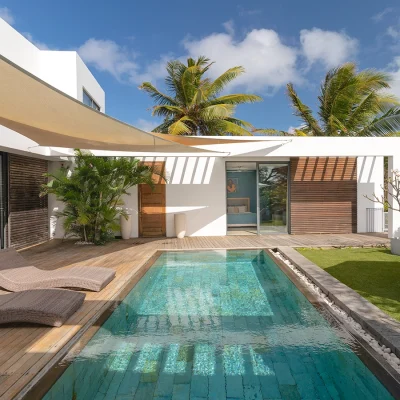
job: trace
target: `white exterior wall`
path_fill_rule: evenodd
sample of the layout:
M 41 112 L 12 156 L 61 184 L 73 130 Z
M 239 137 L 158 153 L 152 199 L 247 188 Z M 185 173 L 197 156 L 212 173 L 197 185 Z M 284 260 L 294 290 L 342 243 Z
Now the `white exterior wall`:
M 77 86 L 76 52 L 72 51 L 40 51 L 39 57 L 40 61 L 40 72 L 38 76 L 46 82 L 51 85 L 72 97 L 78 99 Z
M 388 212 L 389 216 L 388 231 L 388 238 L 400 238 L 400 219 L 399 204 L 395 201 L 394 201 L 392 196 L 389 194 L 394 192 L 392 188 L 389 184 L 388 190 L 389 192 L 388 199 L 389 205 L 395 209 L 389 208 Z M 388 162 L 388 176 L 394 179 L 394 175 L 392 171 L 400 171 L 400 152 L 399 154 L 389 157 Z
M 210 157 L 147 157 L 142 159 L 147 162 L 157 161 L 165 162 L 165 173 L 167 181 L 166 188 L 166 237 L 175 237 L 174 213 L 186 213 L 186 236 L 221 236 L 226 235 L 225 162 L 224 158 Z M 131 195 L 124 198 L 125 205 L 132 214 L 132 237 L 138 237 L 138 191 L 136 187 L 130 190 Z
M 100 107 L 103 113 L 105 109 L 105 95 L 103 90 L 79 56 L 75 51 L 60 51 L 40 50 L 16 30 L 0 18 L 0 54 L 27 71 L 51 85 L 74 98 L 82 101 L 82 89 L 84 87 Z
M 166 214 L 167 236 L 171 237 L 175 236 L 174 218 L 174 213 L 182 213 L 186 214 L 186 236 L 221 236 L 226 235 L 225 162 L 224 158 L 208 157 L 168 157 L 166 160 L 166 173 L 168 181 L 166 191 Z
M 147 162 L 157 161 L 165 162 L 165 173 L 167 181 L 166 188 L 166 237 L 175 237 L 174 213 L 186 213 L 186 236 L 226 236 L 226 203 L 225 180 L 225 159 L 213 157 L 147 157 L 142 159 Z M 123 198 L 125 206 L 132 215 L 132 232 L 131 237 L 138 237 L 139 212 L 138 201 L 138 188 L 133 186 L 130 190 L 130 195 Z M 54 196 L 49 196 L 50 227 L 50 238 L 62 238 L 64 234 L 62 222 L 55 217 L 57 211 L 62 210 L 62 203 L 55 200 Z M 63 162 L 51 162 L 48 170 L 53 171 L 60 167 Z
M 21 34 L 0 18 L 0 54 L 34 75 L 39 76 L 40 74 L 40 50 L 30 42 Z
M 75 98 L 81 101 L 83 100 L 83 88 L 85 88 L 86 92 L 91 96 L 100 107 L 100 111 L 104 113 L 105 111 L 105 93 L 92 74 L 80 57 L 76 52 L 74 52 L 76 59 L 76 73 L 77 79 L 76 81 L 77 95 Z
M 104 91 L 75 51 L 54 51 L 40 50 L 22 35 L 0 18 L 0 54 L 19 66 L 57 89 L 78 100 L 83 101 L 83 87 L 87 91 L 100 107 L 100 112 L 105 112 L 105 95 Z M 0 125 L 0 151 L 15 153 L 32 157 L 50 157 L 56 155 L 56 149 L 38 146 L 35 142 L 12 130 Z M 50 195 L 48 201 L 50 238 L 63 238 L 62 220 L 57 220 L 54 214 L 62 208 L 62 203 L 57 201 L 54 196 Z M 49 168 L 50 172 L 60 167 L 61 162 L 49 162 Z
M 374 193 L 379 197 L 383 196 L 384 166 L 384 157 L 358 157 L 357 160 L 357 232 L 361 233 L 368 232 L 367 221 L 367 208 L 380 209 L 384 208 L 381 204 L 370 201 L 365 196 L 372 198 Z M 377 211 L 373 213 L 375 222 L 374 224 L 376 232 L 382 232 L 384 227 L 383 212 Z

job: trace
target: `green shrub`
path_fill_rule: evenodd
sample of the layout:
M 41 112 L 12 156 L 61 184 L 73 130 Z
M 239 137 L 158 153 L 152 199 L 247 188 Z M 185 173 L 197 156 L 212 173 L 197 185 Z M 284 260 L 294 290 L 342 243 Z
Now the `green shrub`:
M 79 150 L 75 150 L 75 166 L 73 170 L 63 167 L 53 174 L 47 174 L 50 181 L 42 186 L 41 195 L 54 194 L 56 198 L 64 203 L 64 209 L 57 213 L 57 217 L 63 217 L 63 224 L 66 237 L 77 236 L 83 241 L 98 244 L 102 244 L 114 238 L 114 231 L 119 229 L 119 215 L 127 216 L 126 211 L 122 209 L 123 203 L 121 197 L 128 194 L 128 189 L 139 184 L 153 185 L 152 176 L 154 172 L 153 168 L 145 165 L 137 159 L 129 157 L 96 157 L 92 153 Z

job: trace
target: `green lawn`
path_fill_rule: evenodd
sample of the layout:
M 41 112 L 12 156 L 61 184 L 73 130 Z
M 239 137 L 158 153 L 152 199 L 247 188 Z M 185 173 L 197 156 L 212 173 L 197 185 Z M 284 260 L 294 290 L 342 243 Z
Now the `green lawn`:
M 394 318 L 400 321 L 400 256 L 392 255 L 388 249 L 374 248 L 318 249 L 300 248 L 302 249 L 297 249 L 300 253 L 339 280 L 356 291 L 362 296 Z

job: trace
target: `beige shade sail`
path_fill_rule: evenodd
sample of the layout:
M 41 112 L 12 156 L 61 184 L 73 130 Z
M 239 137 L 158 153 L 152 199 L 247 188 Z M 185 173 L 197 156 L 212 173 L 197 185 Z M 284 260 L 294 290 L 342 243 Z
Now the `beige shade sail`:
M 27 137 L 42 146 L 104 150 L 175 153 L 207 152 L 206 150 L 193 147 L 194 146 L 236 142 L 234 138 L 226 140 L 215 138 L 185 137 L 150 133 L 146 132 L 108 116 L 89 107 L 51 86 L 0 55 L 0 124 L 9 128 Z

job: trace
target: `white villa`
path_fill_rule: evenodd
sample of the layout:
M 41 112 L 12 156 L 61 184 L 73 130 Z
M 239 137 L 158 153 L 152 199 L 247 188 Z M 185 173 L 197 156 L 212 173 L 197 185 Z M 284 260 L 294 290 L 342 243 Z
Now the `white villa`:
M 125 202 L 132 214 L 132 237 L 175 236 L 174 213 L 186 213 L 186 236 L 220 236 L 232 234 L 274 234 L 384 232 L 383 206 L 365 199 L 365 195 L 382 194 L 384 157 L 389 157 L 389 171 L 400 167 L 400 138 L 262 137 L 172 137 L 144 132 L 105 115 L 105 92 L 75 51 L 41 51 L 0 18 L 0 37 L 8 39 L 0 41 L 0 231 L 1 247 L 21 248 L 34 245 L 52 238 L 63 238 L 63 229 L 54 215 L 61 205 L 53 198 L 38 198 L 44 172 L 58 168 L 61 164 L 72 163 L 73 148 L 89 149 L 96 155 L 136 156 L 147 162 L 158 163 L 165 171 L 167 183 L 158 183 L 153 192 L 141 187 L 135 188 Z M 400 237 L 400 216 L 389 210 L 388 237 Z

